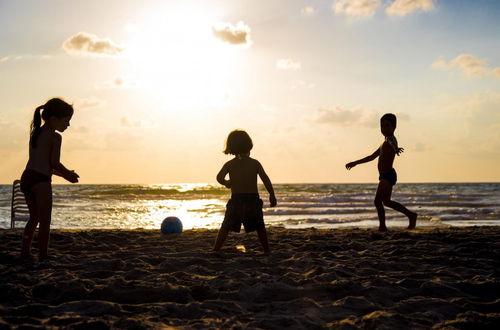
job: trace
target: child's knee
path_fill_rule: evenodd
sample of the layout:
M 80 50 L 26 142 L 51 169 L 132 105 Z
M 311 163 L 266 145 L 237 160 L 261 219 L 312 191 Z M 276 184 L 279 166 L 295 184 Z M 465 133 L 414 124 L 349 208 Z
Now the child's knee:
M 390 199 L 386 199 L 382 201 L 383 203 L 383 205 L 388 206 L 389 206 L 390 203 L 391 205 L 391 200 Z

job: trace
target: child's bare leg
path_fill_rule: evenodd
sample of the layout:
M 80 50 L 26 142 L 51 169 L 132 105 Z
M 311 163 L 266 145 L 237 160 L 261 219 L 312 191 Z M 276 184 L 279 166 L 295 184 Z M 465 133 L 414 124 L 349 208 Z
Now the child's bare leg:
M 52 201 L 52 193 L 51 184 L 48 182 L 43 182 L 33 187 L 33 192 L 34 190 L 36 200 L 37 212 L 39 219 L 40 224 L 39 229 L 38 241 L 39 245 L 39 258 L 42 260 L 48 258 L 48 250 L 50 230 L 51 217 Z
M 261 244 L 265 253 L 269 255 L 270 251 L 268 243 L 267 233 L 265 228 L 257 230 L 258 236 Z
M 22 239 L 22 246 L 21 257 L 26 258 L 31 257 L 31 249 L 33 237 L 38 223 L 38 218 L 37 209 L 34 196 L 33 194 L 25 194 L 25 198 L 29 211 L 30 217 L 25 226 Z
M 377 190 L 374 202 L 377 210 L 379 221 L 379 231 L 387 231 L 385 220 L 385 216 L 384 201 L 389 200 L 392 192 L 392 186 L 390 182 L 386 180 L 380 180 Z
M 414 229 L 416 225 L 417 214 L 409 210 L 401 204 L 395 201 L 389 200 L 388 200 L 383 203 L 387 206 L 406 215 L 407 216 L 409 220 L 409 224 L 408 229 Z
M 213 251 L 219 251 L 223 245 L 228 235 L 229 231 L 228 229 L 224 228 L 221 227 L 218 233 L 215 244 L 214 243 Z

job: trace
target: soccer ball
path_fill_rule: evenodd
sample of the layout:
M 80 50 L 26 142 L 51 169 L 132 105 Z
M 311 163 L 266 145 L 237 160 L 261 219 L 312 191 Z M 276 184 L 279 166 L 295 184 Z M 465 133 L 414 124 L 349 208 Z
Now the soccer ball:
M 168 217 L 164 219 L 161 225 L 161 232 L 164 234 L 170 234 L 181 233 L 183 228 L 182 223 L 180 219 L 172 216 L 173 217 Z

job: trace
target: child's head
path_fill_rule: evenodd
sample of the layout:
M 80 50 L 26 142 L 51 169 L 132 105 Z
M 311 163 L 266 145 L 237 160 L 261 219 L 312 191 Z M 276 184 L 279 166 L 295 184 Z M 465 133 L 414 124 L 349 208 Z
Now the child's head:
M 253 144 L 249 134 L 242 130 L 233 130 L 228 136 L 226 141 L 226 145 L 224 151 L 222 151 L 226 154 L 241 155 L 248 154 L 253 147 Z
M 69 122 L 74 112 L 72 105 L 59 98 L 52 98 L 43 105 L 36 108 L 31 126 L 30 137 L 30 143 L 33 148 L 36 147 L 36 141 L 41 129 L 42 119 L 54 129 L 62 132 L 69 126 Z
M 384 136 L 389 136 L 393 135 L 394 131 L 396 128 L 397 120 L 395 115 L 391 113 L 386 113 L 381 117 L 380 121 L 381 131 Z

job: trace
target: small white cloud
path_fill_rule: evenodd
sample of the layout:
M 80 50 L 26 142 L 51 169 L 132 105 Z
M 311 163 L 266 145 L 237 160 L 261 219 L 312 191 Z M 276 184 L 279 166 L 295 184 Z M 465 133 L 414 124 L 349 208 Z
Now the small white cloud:
M 432 63 L 433 68 L 448 70 L 453 69 L 457 69 L 461 71 L 465 76 L 470 77 L 479 77 L 492 76 L 500 78 L 500 67 L 491 68 L 487 66 L 487 61 L 483 59 L 479 59 L 469 54 L 461 54 L 452 60 L 447 61 L 442 58 L 440 58 Z
M 130 79 L 119 76 L 117 76 L 112 79 L 112 80 L 96 83 L 95 87 L 99 89 L 121 88 L 135 88 L 139 87 L 139 86 L 137 82 Z
M 85 55 L 108 56 L 115 56 L 122 52 L 123 48 L 119 46 L 112 41 L 108 39 L 102 39 L 92 34 L 85 32 L 79 32 L 79 33 L 69 38 L 63 43 L 62 47 L 66 52 L 70 54 Z
M 289 59 L 278 59 L 276 63 L 276 65 L 277 69 L 281 70 L 290 71 L 296 71 L 301 69 L 301 63 L 297 61 L 292 61 L 294 60 L 287 58 Z
M 316 14 L 317 10 L 314 7 L 308 6 L 306 7 L 305 7 L 301 9 L 301 13 L 307 15 L 311 16 L 315 14 Z
M 85 134 L 89 132 L 89 129 L 85 126 L 75 126 L 77 127 L 73 127 L 72 126 L 71 131 L 74 132 Z
M 122 117 L 120 121 L 120 122 L 123 127 L 132 128 L 139 128 L 143 125 L 141 125 L 141 121 L 132 121 L 126 117 Z
M 301 88 L 306 88 L 311 89 L 316 87 L 317 86 L 313 83 L 308 82 L 301 80 L 294 80 L 289 88 L 293 90 Z
M 84 109 L 85 108 L 96 108 L 104 106 L 106 103 L 106 101 L 100 99 L 94 98 L 86 98 L 79 101 L 76 106 L 78 108 Z
M 428 151 L 429 149 L 429 147 L 427 145 L 420 142 L 417 142 L 414 147 L 413 150 L 416 152 L 421 152 Z
M 212 27 L 212 32 L 214 36 L 220 40 L 233 45 L 240 45 L 249 46 L 253 43 L 250 38 L 250 34 L 251 30 L 249 26 L 244 23 L 245 22 L 240 21 L 235 25 L 228 23 L 220 23 Z
M 157 126 L 155 123 L 148 120 L 133 120 L 125 116 L 120 119 L 120 123 L 122 127 L 130 128 L 145 129 L 152 128 Z
M 0 63 L 3 62 L 4 62 L 8 61 L 10 57 L 8 56 L 4 56 L 6 57 L 0 57 Z
M 317 112 L 315 122 L 319 123 L 332 125 L 339 126 L 355 126 L 376 127 L 379 123 L 379 115 L 376 111 L 360 108 L 352 110 L 346 109 L 338 106 L 332 109 L 324 108 L 320 108 Z
M 332 10 L 337 14 L 343 14 L 350 17 L 368 17 L 373 16 L 376 10 L 381 4 L 381 0 L 336 0 L 332 5 Z
M 495 77 L 500 78 L 500 67 L 497 67 L 492 70 L 493 74 Z
M 433 9 L 434 5 L 433 0 L 395 0 L 386 10 L 387 15 L 391 15 L 404 16 L 418 10 L 429 11 Z

